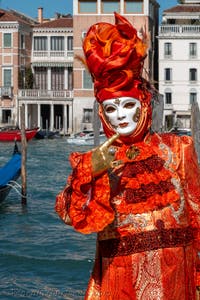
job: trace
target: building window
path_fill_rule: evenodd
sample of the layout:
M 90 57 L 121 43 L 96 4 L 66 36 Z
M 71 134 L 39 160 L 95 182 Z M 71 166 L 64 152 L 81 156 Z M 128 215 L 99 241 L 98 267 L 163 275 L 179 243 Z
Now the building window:
M 119 12 L 120 10 L 120 1 L 118 0 L 108 1 L 110 0 L 102 0 L 102 13 L 108 13 L 112 14 L 113 12 L 114 11 Z
M 11 69 L 3 69 L 3 79 L 4 87 L 11 87 L 12 85 L 12 74 Z
M 92 123 L 93 112 L 92 109 L 84 109 L 83 112 L 83 123 Z
M 67 50 L 73 50 L 73 38 L 74 37 L 71 36 L 67 37 Z
M 47 51 L 47 37 L 34 37 L 34 50 L 37 51 Z
M 67 76 L 68 80 L 68 88 L 67 86 L 68 90 L 73 90 L 73 68 L 71 67 L 68 68 L 68 74 L 67 72 L 68 76 L 67 74 L 68 78 Z
M 192 81 L 197 81 L 197 69 L 196 68 L 192 68 L 190 69 L 189 70 L 189 80 Z
M 25 49 L 25 36 L 26 35 L 22 34 L 20 36 L 20 47 L 21 49 Z
M 83 31 L 81 37 L 82 35 L 82 38 L 83 40 L 86 36 L 87 32 L 85 31 Z
M 11 110 L 9 109 L 3 109 L 2 112 L 2 123 L 7 123 L 11 122 Z
M 172 69 L 171 68 L 167 68 L 163 71 L 165 71 L 165 81 L 171 81 L 172 79 Z
M 51 50 L 54 51 L 63 51 L 64 49 L 64 37 L 57 36 L 53 36 L 52 38 L 51 36 Z
M 45 67 L 35 67 L 35 73 L 34 71 L 35 77 L 35 87 L 36 89 L 47 90 L 47 68 Z
M 51 90 L 64 90 L 64 68 L 62 67 L 52 67 L 51 70 Z
M 12 38 L 11 33 L 4 33 L 3 40 L 3 44 L 4 48 L 11 48 L 12 44 Z
M 170 92 L 166 92 L 165 95 L 165 103 L 168 104 L 172 104 L 172 93 Z
M 167 131 L 173 127 L 174 123 L 174 116 L 172 115 L 166 115 L 165 118 L 165 124 L 164 122 L 165 126 L 165 130 Z
M 143 0 L 125 0 L 125 13 L 143 13 Z
M 172 54 L 172 43 L 165 43 L 164 46 L 164 56 L 166 57 L 170 57 Z
M 97 13 L 97 0 L 79 0 L 79 13 Z
M 189 56 L 192 57 L 196 57 L 197 55 L 197 43 L 190 43 L 189 46 Z
M 190 95 L 190 102 L 191 106 L 192 104 L 197 102 L 197 93 L 195 92 L 191 92 Z
M 86 70 L 84 70 L 83 73 L 83 89 L 92 89 L 93 87 L 93 85 L 90 73 Z

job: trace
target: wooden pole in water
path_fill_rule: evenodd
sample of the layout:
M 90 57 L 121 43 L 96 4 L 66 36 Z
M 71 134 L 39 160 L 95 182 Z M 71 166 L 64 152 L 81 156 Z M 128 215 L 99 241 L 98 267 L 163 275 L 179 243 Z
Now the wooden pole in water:
M 21 144 L 22 148 L 21 150 L 22 154 L 21 171 L 22 190 L 21 194 L 22 194 L 21 202 L 24 206 L 25 205 L 27 204 L 26 189 L 26 168 L 27 144 L 25 129 L 25 106 L 26 105 L 22 104 L 21 109 Z

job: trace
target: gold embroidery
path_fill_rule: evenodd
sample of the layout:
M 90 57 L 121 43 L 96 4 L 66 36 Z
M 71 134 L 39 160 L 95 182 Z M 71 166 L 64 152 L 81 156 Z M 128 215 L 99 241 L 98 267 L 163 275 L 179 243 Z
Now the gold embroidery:
M 126 151 L 126 155 L 128 159 L 132 160 L 136 158 L 140 153 L 139 149 L 135 146 L 134 145 L 132 146 Z

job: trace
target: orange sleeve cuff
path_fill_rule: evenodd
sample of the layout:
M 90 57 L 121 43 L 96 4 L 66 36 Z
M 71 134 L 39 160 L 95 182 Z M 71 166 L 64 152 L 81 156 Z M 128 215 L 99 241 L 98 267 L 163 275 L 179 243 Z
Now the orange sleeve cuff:
M 110 191 L 109 178 L 107 173 L 105 173 L 99 177 L 95 178 L 92 177 L 91 152 L 83 154 L 73 153 L 70 157 L 70 161 L 72 165 L 73 169 L 72 178 L 72 184 L 71 203 L 69 212 L 70 218 L 72 222 L 73 227 L 78 231 L 86 234 L 94 232 L 98 232 L 102 230 L 109 224 L 113 221 L 114 217 L 114 213 L 112 208 L 110 204 Z

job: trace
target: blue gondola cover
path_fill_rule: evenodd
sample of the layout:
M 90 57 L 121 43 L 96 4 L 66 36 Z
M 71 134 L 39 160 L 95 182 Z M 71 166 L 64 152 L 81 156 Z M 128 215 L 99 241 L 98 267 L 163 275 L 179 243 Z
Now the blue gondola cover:
M 6 186 L 9 181 L 15 179 L 19 173 L 21 169 L 21 154 L 19 153 L 17 153 L 12 156 L 12 158 L 1 168 L 0 169 L 0 188 Z

